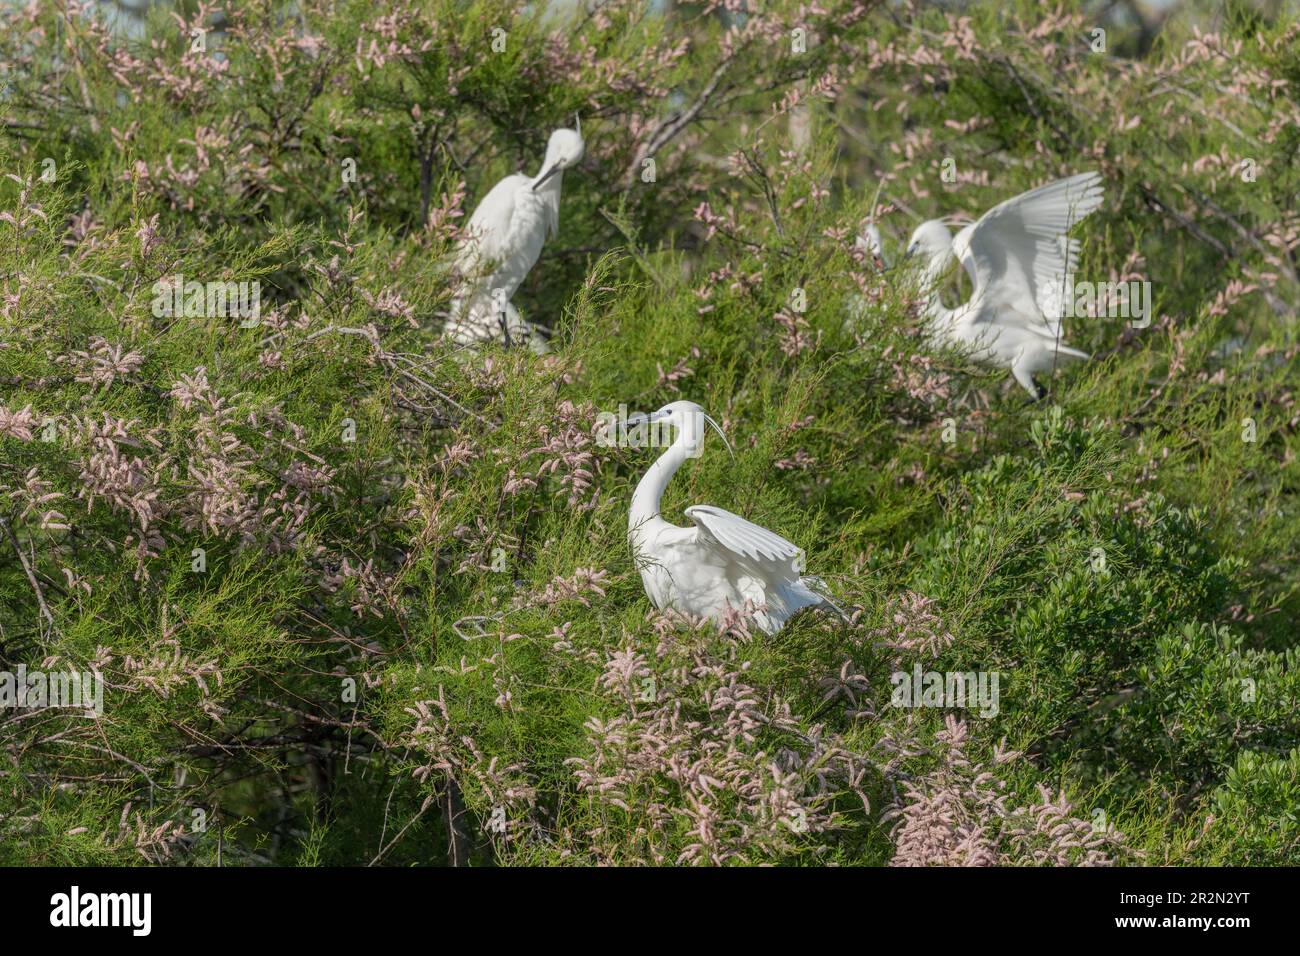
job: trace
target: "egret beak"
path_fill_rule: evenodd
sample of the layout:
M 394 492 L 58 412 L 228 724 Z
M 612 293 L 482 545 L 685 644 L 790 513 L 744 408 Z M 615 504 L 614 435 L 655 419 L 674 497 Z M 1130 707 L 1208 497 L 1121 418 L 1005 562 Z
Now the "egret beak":
M 575 128 L 577 133 L 581 136 L 581 128 L 580 115 L 575 111 Z
M 557 163 L 543 172 L 533 184 L 531 188 L 534 192 L 553 175 L 562 171 L 563 166 Z
M 651 424 L 669 416 L 661 411 L 656 411 L 650 413 L 636 412 L 628 415 L 625 420 L 625 428 L 630 429 Z
M 631 442 L 631 447 L 644 447 L 645 439 L 652 439 L 654 435 L 653 428 L 654 423 L 668 416 L 660 411 L 649 413 L 640 412 L 628 414 L 621 425 L 620 436 L 630 439 L 635 435 L 640 436 L 640 441 Z

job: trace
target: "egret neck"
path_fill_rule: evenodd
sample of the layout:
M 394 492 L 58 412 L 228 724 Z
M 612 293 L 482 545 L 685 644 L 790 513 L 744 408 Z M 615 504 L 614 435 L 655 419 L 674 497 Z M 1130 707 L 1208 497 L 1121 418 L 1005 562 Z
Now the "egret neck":
M 660 506 L 663 493 L 676 472 L 689 457 L 693 457 L 698 445 L 703 439 L 703 429 L 698 426 L 694 428 L 680 428 L 674 442 L 653 464 L 639 482 L 634 493 L 629 513 L 629 533 L 643 536 L 654 522 L 666 523 L 660 514 Z
M 931 325 L 940 327 L 950 325 L 955 315 L 956 310 L 948 309 L 943 303 L 940 292 L 943 277 L 947 272 L 953 257 L 951 246 L 932 252 L 923 272 L 922 281 L 926 291 L 923 306 L 924 313 L 930 321 Z

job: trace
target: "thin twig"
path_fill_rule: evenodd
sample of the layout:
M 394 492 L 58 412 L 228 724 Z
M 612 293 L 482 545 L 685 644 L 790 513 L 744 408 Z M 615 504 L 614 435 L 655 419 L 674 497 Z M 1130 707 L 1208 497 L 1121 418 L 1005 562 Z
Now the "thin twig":
M 623 190 L 631 189 L 644 159 L 654 156 L 686 127 L 693 122 L 715 93 L 725 73 L 738 54 L 747 49 L 748 44 L 742 44 L 720 62 L 694 101 L 684 110 L 661 121 L 647 143 L 639 150 L 623 176 Z
M 376 866 L 409 829 L 418 821 L 435 801 L 434 796 L 431 795 L 424 800 L 420 809 L 402 828 L 384 848 L 369 862 L 368 866 Z
M 42 589 L 23 551 L 20 543 L 13 529 L 11 521 L 8 517 L 0 517 L 0 523 L 3 527 L 10 542 L 16 553 L 35 594 L 39 608 L 52 630 L 56 629 L 55 620 L 45 600 Z

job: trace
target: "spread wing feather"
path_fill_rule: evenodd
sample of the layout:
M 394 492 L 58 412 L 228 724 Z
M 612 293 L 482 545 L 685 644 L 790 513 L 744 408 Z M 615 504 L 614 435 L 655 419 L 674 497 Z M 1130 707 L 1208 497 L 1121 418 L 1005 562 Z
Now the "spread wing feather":
M 1076 269 L 1080 242 L 1067 236 L 1068 231 L 1101 204 L 1103 196 L 1100 174 L 1090 171 L 1047 184 L 1010 199 L 994 207 L 974 223 L 958 232 L 952 247 L 971 278 L 974 287 L 973 302 L 987 295 L 1023 316 L 1042 315 L 1046 325 L 1042 331 L 1049 337 L 1057 337 L 1063 310 L 1062 288 L 1066 277 Z
M 792 563 L 803 555 L 801 549 L 779 535 L 726 510 L 712 506 L 697 505 L 686 509 L 685 513 L 697 526 L 705 536 L 729 552 L 760 567 L 797 573 Z

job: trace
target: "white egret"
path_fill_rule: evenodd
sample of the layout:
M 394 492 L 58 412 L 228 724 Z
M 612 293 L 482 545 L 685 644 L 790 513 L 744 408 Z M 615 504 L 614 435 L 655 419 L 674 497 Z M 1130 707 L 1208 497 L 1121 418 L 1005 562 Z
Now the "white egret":
M 558 232 L 563 171 L 579 163 L 585 151 L 579 124 L 577 129 L 556 129 L 551 135 L 540 171 L 532 177 L 519 173 L 505 177 L 490 190 L 472 214 L 455 260 L 462 283 L 453 299 L 445 334 L 462 345 L 483 341 L 526 342 L 536 351 L 545 351 L 545 337 L 521 317 L 510 299 L 536 262 L 547 238 Z
M 855 246 L 864 251 L 871 257 L 879 262 L 880 266 L 886 269 L 890 268 L 891 263 L 885 254 L 881 234 L 878 227 L 875 223 L 867 223 L 860 234 L 856 237 Z
M 972 358 L 981 363 L 1007 369 L 1035 400 L 1043 395 L 1033 376 L 1053 369 L 1059 359 L 1086 360 L 1090 355 L 1060 343 L 1066 279 L 1075 269 L 1080 244 L 1067 236 L 1068 231 L 1103 202 L 1100 174 L 1091 171 L 1053 182 L 1004 201 L 952 237 L 944 220 L 932 220 L 919 225 L 909 241 L 908 255 L 925 255 L 923 282 L 927 289 L 927 329 L 933 341 L 969 348 Z M 937 289 L 955 254 L 974 283 L 970 301 L 951 310 L 943 305 Z
M 873 222 L 866 224 L 855 240 L 855 248 L 864 252 L 871 262 L 874 268 L 884 271 L 889 271 L 891 264 L 884 251 L 881 234 L 877 225 Z M 847 314 L 842 327 L 851 334 L 866 312 L 868 303 L 862 294 L 853 291 L 846 300 L 846 310 Z
M 670 608 L 694 616 L 722 622 L 728 609 L 748 614 L 757 628 L 768 635 L 776 634 L 795 613 L 806 607 L 825 607 L 841 615 L 834 604 L 813 589 L 822 585 L 817 578 L 802 577 L 803 551 L 777 534 L 721 508 L 699 504 L 684 510 L 695 526 L 686 529 L 669 523 L 660 514 L 661 498 L 668 483 L 687 458 L 699 456 L 707 423 L 727 442 L 718 425 L 694 402 L 676 401 L 652 413 L 628 416 L 627 425 L 657 429 L 676 428 L 676 439 L 639 482 L 633 495 L 628 524 L 629 541 L 648 596 L 658 610 Z

